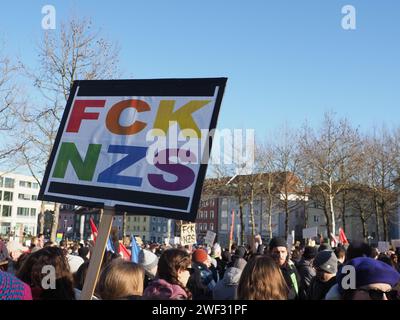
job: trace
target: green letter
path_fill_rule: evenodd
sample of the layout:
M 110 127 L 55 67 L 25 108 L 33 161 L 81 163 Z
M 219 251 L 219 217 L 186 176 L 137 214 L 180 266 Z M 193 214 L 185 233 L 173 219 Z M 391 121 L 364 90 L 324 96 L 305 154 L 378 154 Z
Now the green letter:
M 61 146 L 58 156 L 56 165 L 53 173 L 53 177 L 58 178 L 64 178 L 68 164 L 70 161 L 79 180 L 83 180 L 90 181 L 92 180 L 97 163 L 102 145 L 100 144 L 89 144 L 85 159 L 83 161 L 74 143 L 64 142 Z

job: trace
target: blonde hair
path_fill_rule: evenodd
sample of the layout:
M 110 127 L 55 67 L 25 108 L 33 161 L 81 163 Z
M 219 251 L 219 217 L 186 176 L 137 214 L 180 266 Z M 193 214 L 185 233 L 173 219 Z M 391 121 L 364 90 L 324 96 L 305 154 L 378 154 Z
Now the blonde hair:
M 123 259 L 116 259 L 105 266 L 101 273 L 99 280 L 98 287 L 96 291 L 99 296 L 103 299 L 109 300 L 122 299 L 132 296 L 142 296 L 144 283 L 144 269 L 139 265 L 132 262 L 121 260 Z
M 268 256 L 254 256 L 246 265 L 241 275 L 238 287 L 238 300 L 286 300 L 288 295 L 288 288 L 280 269 L 272 258 Z

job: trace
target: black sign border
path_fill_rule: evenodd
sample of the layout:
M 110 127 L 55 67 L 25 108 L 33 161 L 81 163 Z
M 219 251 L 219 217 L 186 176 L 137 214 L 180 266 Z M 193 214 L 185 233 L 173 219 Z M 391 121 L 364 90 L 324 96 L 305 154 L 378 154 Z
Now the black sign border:
M 216 87 L 219 87 L 209 129 L 212 130 L 216 128 L 217 121 L 227 80 L 227 78 L 189 78 L 185 79 L 159 79 L 115 80 L 78 80 L 74 81 L 60 124 L 60 126 L 48 161 L 38 197 L 38 200 L 56 202 L 95 208 L 104 208 L 104 203 L 92 201 L 86 201 L 77 199 L 65 198 L 61 196 L 54 196 L 45 194 L 45 190 L 48 184 L 50 171 L 53 166 L 55 157 L 77 89 L 79 87 L 80 89 L 77 96 L 119 96 L 123 95 L 148 96 L 212 96 L 215 92 Z M 181 212 L 172 210 L 157 208 L 147 208 L 135 206 L 116 205 L 114 210 L 124 212 L 130 215 L 143 215 L 156 216 L 193 222 L 196 220 L 198 206 L 200 201 L 202 188 L 206 173 L 208 164 L 201 163 L 197 177 L 191 206 L 189 212 Z M 124 87 L 128 88 L 132 88 L 132 94 L 121 94 Z M 208 144 L 210 153 L 212 146 L 212 139 L 210 139 Z M 100 95 L 96 88 L 102 90 Z M 108 92 L 103 92 L 106 87 Z M 134 91 L 136 87 L 139 91 Z

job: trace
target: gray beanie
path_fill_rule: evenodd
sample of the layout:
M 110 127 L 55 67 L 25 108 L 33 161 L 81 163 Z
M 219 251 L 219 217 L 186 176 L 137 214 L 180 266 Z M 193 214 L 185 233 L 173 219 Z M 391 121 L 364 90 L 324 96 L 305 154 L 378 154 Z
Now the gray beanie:
M 138 264 L 139 264 L 143 267 L 146 272 L 146 273 L 150 273 L 153 268 L 157 266 L 158 262 L 158 258 L 155 254 L 148 250 L 142 249 L 139 253 Z
M 335 274 L 337 273 L 338 261 L 336 256 L 334 252 L 329 250 L 323 250 L 318 253 L 315 258 L 313 264 L 315 268 L 317 268 L 321 269 L 326 272 L 331 274 Z

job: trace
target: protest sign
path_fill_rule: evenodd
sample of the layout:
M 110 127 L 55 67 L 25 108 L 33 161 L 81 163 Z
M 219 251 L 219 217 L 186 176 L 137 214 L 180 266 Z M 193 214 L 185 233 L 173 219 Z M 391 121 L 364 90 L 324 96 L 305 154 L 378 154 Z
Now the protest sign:
M 309 228 L 303 229 L 303 239 L 311 238 L 316 237 L 317 237 L 317 227 L 313 227 Z
M 382 241 L 378 241 L 378 248 L 379 252 L 385 252 L 390 250 L 390 246 L 389 242 Z
M 181 227 L 181 234 L 180 239 L 181 245 L 191 245 L 196 243 L 196 232 L 195 225 L 194 223 L 190 223 L 188 224 L 182 224 Z
M 209 245 L 210 247 L 213 246 L 216 235 L 217 234 L 213 232 L 208 230 L 205 238 L 204 239 L 205 244 Z
M 227 78 L 208 78 L 204 79 L 109 80 L 86 80 L 74 82 L 61 122 L 39 194 L 39 199 L 92 207 L 113 207 L 118 211 L 133 214 L 137 213 L 191 221 L 195 220 L 208 161 L 208 153 L 211 147 L 208 131 L 215 128 Z
M 394 249 L 396 248 L 400 248 L 400 239 L 394 239 L 390 241 L 392 242 L 391 243 Z

